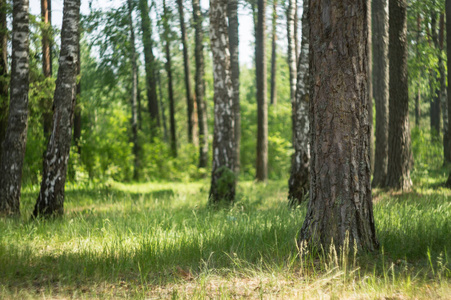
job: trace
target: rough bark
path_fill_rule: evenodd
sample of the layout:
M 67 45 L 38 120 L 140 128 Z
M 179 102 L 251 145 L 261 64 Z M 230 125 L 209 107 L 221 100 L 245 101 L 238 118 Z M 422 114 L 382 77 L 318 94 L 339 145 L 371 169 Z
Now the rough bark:
M 213 204 L 221 201 L 230 202 L 234 202 L 236 182 L 234 172 L 234 135 L 233 88 L 231 77 L 230 57 L 227 18 L 227 0 L 210 0 L 210 40 L 213 57 L 214 93 L 214 116 L 213 161 L 212 165 L 211 186 L 209 197 L 209 202 Z
M 42 65 L 43 73 L 46 78 L 52 78 L 52 69 L 51 34 L 51 0 L 41 0 L 41 16 L 43 24 L 42 35 Z M 42 119 L 43 125 L 44 135 L 47 139 L 50 136 L 52 124 L 52 118 L 53 114 L 52 109 L 52 97 L 45 97 L 41 99 L 42 115 Z
M 240 77 L 239 54 L 239 32 L 238 9 L 238 0 L 228 0 L 228 14 L 229 26 L 228 28 L 229 38 L 230 55 L 232 78 L 232 83 L 234 92 L 233 99 L 233 106 L 235 125 L 234 129 L 235 145 L 234 170 L 237 175 L 240 171 L 240 160 L 241 138 L 241 121 L 240 98 Z
M 294 34 L 293 32 L 294 37 L 294 41 L 295 49 L 294 47 L 295 63 L 295 67 L 298 62 L 299 56 L 300 55 L 299 50 L 299 45 L 298 26 L 298 0 L 294 0 Z
M 0 215 L 20 215 L 20 203 L 22 170 L 27 137 L 28 121 L 28 101 L 29 79 L 29 0 L 15 0 L 13 3 L 13 22 L 12 45 L 12 54 L 10 103 L 8 121 L 5 138 L 3 142 L 0 166 Z
M 7 124 L 8 108 L 8 68 L 7 59 L 8 55 L 7 40 L 8 36 L 7 21 L 7 11 L 6 0 L 0 0 L 0 163 L 1 161 L 1 154 L 2 144 L 5 136 Z
M 176 131 L 175 112 L 175 108 L 173 92 L 172 74 L 170 46 L 169 31 L 170 30 L 169 25 L 168 19 L 169 17 L 167 8 L 165 0 L 163 0 L 164 15 L 163 16 L 164 36 L 166 60 L 166 65 L 165 65 L 168 78 L 168 90 L 170 109 L 170 133 L 171 153 L 173 157 L 177 157 L 177 142 Z
M 80 0 L 65 0 L 63 10 L 63 21 L 61 35 L 61 46 L 59 62 L 59 66 L 53 103 L 54 111 L 52 132 L 48 144 L 46 153 L 44 159 L 44 167 L 40 191 L 33 213 L 35 217 L 39 215 L 43 216 L 62 215 L 64 211 L 64 189 L 72 135 L 72 121 L 74 112 L 76 88 L 76 78 L 78 58 L 79 34 L 79 22 Z
M 372 27 L 371 4 L 372 0 L 367 0 L 367 9 L 368 9 L 367 13 L 368 39 L 368 66 L 369 70 L 368 75 L 369 80 L 368 81 L 368 87 L 369 95 L 368 99 L 369 103 L 368 102 L 369 112 L 370 136 L 369 149 L 371 166 L 371 170 L 374 170 L 375 151 L 374 142 L 373 114 L 373 91 L 372 87 L 373 69 L 372 71 L 373 66 L 373 62 L 372 39 Z
M 309 141 L 309 123 L 308 110 L 310 99 L 310 80 L 309 57 L 309 34 L 310 26 L 308 20 L 308 1 L 303 1 L 302 29 L 301 52 L 298 62 L 297 71 L 297 84 L 295 101 L 293 107 L 293 144 L 295 152 L 292 158 L 291 172 L 289 182 L 289 193 L 288 197 L 290 206 L 294 207 L 302 203 L 306 198 L 309 188 L 309 162 L 310 158 Z
M 184 15 L 183 6 L 182 0 L 177 0 L 179 14 L 182 39 L 183 52 L 184 62 L 185 86 L 186 92 L 187 108 L 188 118 L 188 142 L 193 144 L 193 136 L 194 128 L 193 124 L 194 104 L 193 98 L 191 90 L 191 82 L 190 67 L 188 51 L 188 43 L 185 25 L 184 19 Z
M 311 175 L 310 200 L 305 221 L 300 234 L 300 243 L 306 243 L 310 248 L 327 250 L 333 243 L 337 250 L 348 243 L 362 249 L 372 251 L 378 248 L 373 215 L 370 178 L 370 163 L 368 150 L 370 137 L 368 90 L 368 45 L 367 0 L 344 0 L 339 2 L 316 0 L 311 0 L 309 10 L 311 28 L 310 33 L 310 63 L 312 78 L 312 96 L 310 104 L 311 138 Z
M 265 43 L 266 39 L 266 0 L 258 0 L 258 16 L 256 38 L 256 61 L 257 93 L 257 144 L 256 175 L 257 181 L 266 181 L 268 176 L 268 122 L 267 99 L 267 79 L 266 56 L 266 47 Z
M 148 104 L 148 108 L 150 116 L 152 132 L 154 137 L 156 135 L 160 126 L 159 110 L 158 106 L 157 89 L 155 74 L 155 58 L 153 52 L 152 29 L 151 20 L 149 16 L 148 0 L 139 0 L 139 7 L 141 18 L 142 37 L 143 41 L 144 51 L 145 68 L 146 76 L 146 89 Z
M 296 94 L 296 78 L 297 74 L 296 69 L 296 49 L 295 26 L 295 20 L 296 4 L 296 0 L 289 0 L 287 12 L 287 27 L 288 49 L 288 64 L 289 68 L 290 90 L 290 97 L 292 106 L 294 106 Z M 294 130 L 293 133 L 294 136 Z
M 386 186 L 392 188 L 406 191 L 410 189 L 412 185 L 410 177 L 410 169 L 412 162 L 408 102 L 407 53 L 407 13 L 406 9 L 407 5 L 406 0 L 389 0 L 389 113 L 389 134 L 388 165 Z
M 373 28 L 372 33 L 373 43 L 373 96 L 375 100 L 376 112 L 376 123 L 375 134 L 376 138 L 375 153 L 375 160 L 372 187 L 384 186 L 386 181 L 388 158 L 388 122 L 389 112 L 388 108 L 389 92 L 389 75 L 388 52 L 388 0 L 373 0 L 372 7 L 372 17 Z
M 199 0 L 193 0 L 193 17 L 195 29 L 195 61 L 196 65 L 195 84 L 195 93 L 196 97 L 199 133 L 199 168 L 205 168 L 208 164 L 208 134 L 206 104 L 205 98 L 204 64 L 203 41 L 203 28 L 202 24 L 203 18 L 201 12 L 200 4 Z
M 276 32 L 277 26 L 277 0 L 273 0 L 273 4 L 272 25 L 272 41 L 271 62 L 271 87 L 270 104 L 275 106 L 277 103 L 276 77 L 276 50 L 277 30 Z

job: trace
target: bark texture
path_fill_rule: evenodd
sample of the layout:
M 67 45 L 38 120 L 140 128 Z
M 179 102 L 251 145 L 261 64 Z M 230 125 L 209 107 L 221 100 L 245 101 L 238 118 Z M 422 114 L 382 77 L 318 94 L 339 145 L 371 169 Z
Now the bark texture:
M 184 64 L 185 84 L 187 105 L 188 121 L 188 142 L 193 144 L 194 120 L 194 103 L 193 99 L 192 92 L 190 77 L 191 77 L 190 72 L 190 67 L 188 51 L 188 43 L 185 24 L 184 19 L 184 13 L 182 0 L 177 0 L 179 15 L 180 19 L 180 23 L 182 38 L 183 54 L 184 60 Z
M 319 0 L 311 0 L 309 9 L 310 27 L 310 63 L 312 75 L 312 96 L 310 104 L 311 136 L 311 175 L 310 200 L 305 221 L 300 236 L 300 242 L 317 249 L 328 249 L 333 243 L 337 250 L 349 241 L 349 245 L 356 244 L 359 249 L 372 251 L 378 248 L 374 223 L 371 193 L 369 148 L 370 132 L 368 98 L 369 93 L 368 86 L 369 76 L 368 49 L 367 0 L 344 0 L 339 2 Z
M 28 100 L 29 78 L 29 0 L 15 0 L 13 3 L 13 22 L 12 45 L 12 54 L 10 103 L 9 110 L 8 123 L 5 138 L 3 142 L 0 166 L 0 215 L 20 215 L 20 209 L 21 183 L 23 162 L 24 158 L 26 145 L 28 124 Z
M 288 49 L 288 64 L 289 68 L 290 88 L 290 97 L 292 106 L 294 106 L 296 94 L 296 81 L 297 77 L 296 66 L 296 56 L 297 58 L 296 49 L 295 25 L 296 0 L 289 0 L 288 4 L 287 15 L 287 27 Z M 294 125 L 294 118 L 293 123 Z M 293 133 L 294 136 L 294 130 Z
M 203 40 L 203 28 L 202 23 L 203 19 L 199 0 L 193 0 L 193 17 L 195 29 L 195 61 L 196 65 L 195 84 L 195 90 L 199 130 L 199 168 L 205 168 L 208 164 L 208 132 L 207 117 L 205 96 L 204 65 Z
M 448 116 L 447 112 L 448 108 L 446 87 L 446 83 L 445 64 L 443 55 L 444 45 L 444 31 L 445 27 L 444 22 L 444 13 L 441 13 L 439 22 L 438 51 L 439 49 L 438 57 L 438 61 L 440 77 L 440 101 L 443 125 L 443 138 L 444 160 L 445 165 L 451 162 L 450 142 L 448 128 Z
M 256 37 L 256 67 L 257 89 L 257 144 L 256 175 L 257 181 L 266 181 L 268 176 L 268 122 L 267 99 L 267 79 L 266 56 L 266 47 L 265 43 L 266 39 L 266 0 L 258 0 L 258 15 Z
M 42 65 L 43 73 L 46 78 L 52 78 L 52 62 L 51 39 L 52 41 L 51 32 L 51 0 L 41 0 L 41 16 L 43 24 L 42 31 Z M 52 118 L 53 114 L 52 109 L 52 97 L 44 97 L 41 101 L 42 116 L 44 135 L 47 139 L 50 136 L 52 124 Z
M 288 197 L 290 206 L 294 207 L 302 203 L 306 198 L 309 188 L 309 163 L 310 159 L 309 140 L 309 116 L 310 88 L 309 47 L 309 35 L 310 27 L 308 19 L 308 1 L 303 1 L 302 29 L 301 52 L 298 62 L 297 71 L 297 80 L 296 97 L 292 107 L 293 113 L 293 144 L 295 152 L 292 158 L 291 172 L 289 182 L 289 193 Z
M 234 170 L 237 175 L 240 171 L 241 127 L 240 92 L 240 78 L 239 55 L 239 32 L 238 9 L 238 0 L 228 0 L 228 16 L 229 24 L 228 31 L 229 35 L 230 57 L 232 77 L 232 82 L 234 94 L 233 97 L 233 106 L 235 125 L 234 129 L 235 141 L 235 152 L 234 163 L 235 165 Z
M 7 21 L 7 11 L 6 0 L 0 0 L 0 163 L 1 161 L 1 154 L 2 144 L 5 136 L 7 124 L 8 108 L 8 68 L 7 59 L 8 55 L 7 40 L 8 36 Z
M 236 182 L 234 172 L 234 122 L 233 99 L 233 86 L 231 78 L 231 71 L 228 32 L 227 15 L 227 0 L 210 0 L 210 39 L 213 58 L 214 92 L 214 116 L 213 161 L 212 165 L 211 186 L 209 197 L 210 203 L 216 203 L 221 201 L 234 202 Z
M 389 75 L 388 52 L 388 0 L 372 0 L 372 17 L 373 26 L 372 30 L 373 60 L 373 96 L 375 100 L 376 112 L 376 123 L 375 134 L 376 138 L 375 153 L 375 160 L 372 187 L 384 186 L 386 181 L 388 160 L 388 129 L 389 107 Z
M 54 97 L 54 111 L 52 132 L 48 144 L 46 153 L 44 159 L 44 167 L 40 191 L 33 213 L 35 217 L 39 215 L 43 216 L 62 215 L 64 211 L 64 191 L 67 169 L 67 165 L 69 157 L 72 131 L 72 121 L 74 112 L 76 87 L 76 77 L 78 60 L 79 34 L 79 22 L 80 0 L 65 0 L 63 10 L 63 21 L 61 35 L 61 47 L 58 72 Z
M 139 6 L 141 17 L 141 24 L 143 40 L 144 52 L 145 65 L 146 79 L 146 88 L 148 104 L 148 108 L 151 120 L 151 127 L 154 135 L 158 133 L 158 128 L 160 128 L 159 107 L 158 108 L 157 88 L 155 74 L 155 58 L 153 52 L 152 29 L 151 20 L 149 16 L 148 0 L 139 0 Z
M 389 134 L 388 165 L 386 186 L 392 188 L 406 191 L 411 188 L 412 184 L 410 177 L 410 169 L 412 161 L 409 120 L 408 99 L 407 57 L 407 21 L 406 0 L 389 0 L 389 104 Z
M 170 50 L 170 46 L 169 31 L 170 31 L 168 19 L 169 17 L 169 13 L 167 9 L 166 2 L 167 1 L 163 0 L 163 5 L 164 13 L 163 17 L 164 35 L 165 48 L 166 60 L 166 65 L 165 65 L 168 78 L 168 87 L 170 118 L 170 136 L 171 152 L 173 157 L 177 157 L 177 141 L 176 132 L 175 111 L 175 107 L 173 89 L 172 76 L 171 55 Z
M 277 0 L 273 0 L 273 4 L 272 25 L 272 41 L 271 62 L 271 87 L 270 104 L 275 106 L 277 104 L 276 75 L 276 52 L 277 30 Z

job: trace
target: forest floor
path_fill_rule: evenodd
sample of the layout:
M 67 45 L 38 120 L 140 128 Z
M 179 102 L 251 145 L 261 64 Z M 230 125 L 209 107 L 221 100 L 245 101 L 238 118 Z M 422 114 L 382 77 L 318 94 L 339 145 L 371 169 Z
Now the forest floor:
M 347 299 L 451 299 L 451 190 L 441 187 L 447 176 L 446 168 L 418 171 L 413 175 L 414 191 L 402 194 L 374 189 L 374 211 L 378 238 L 381 246 L 379 252 L 342 255 L 337 251 L 314 256 L 297 247 L 295 241 L 304 219 L 306 204 L 293 211 L 287 207 L 287 181 L 270 181 L 266 184 L 244 181 L 239 183 L 236 203 L 233 207 L 214 209 L 207 207 L 208 180 L 191 183 L 105 184 L 67 184 L 65 217 L 49 221 L 29 219 L 39 190 L 37 186 L 24 187 L 21 219 L 0 219 L 0 299 L 68 299 L 143 298 L 147 299 L 168 298 L 176 299 L 209 298 Z M 352 253 L 348 248 L 343 253 Z

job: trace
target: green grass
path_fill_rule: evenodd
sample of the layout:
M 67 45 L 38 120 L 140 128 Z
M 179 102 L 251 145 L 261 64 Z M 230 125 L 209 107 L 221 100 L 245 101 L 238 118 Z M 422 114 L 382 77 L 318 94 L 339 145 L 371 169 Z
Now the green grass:
M 300 256 L 295 241 L 304 218 L 306 205 L 294 211 L 287 208 L 286 193 L 286 181 L 272 181 L 266 184 L 242 181 L 239 185 L 236 204 L 231 208 L 212 209 L 207 207 L 209 182 L 183 183 L 156 183 L 127 185 L 112 183 L 102 185 L 68 186 L 64 218 L 49 221 L 29 219 L 39 187 L 24 187 L 21 220 L 0 219 L 0 298 L 88 298 L 274 298 L 357 298 L 362 299 L 451 298 L 450 250 L 451 246 L 451 191 L 439 186 L 438 182 L 446 180 L 445 172 L 433 182 L 428 182 L 420 171 L 413 176 L 417 188 L 407 195 L 378 190 L 374 190 L 376 229 L 382 247 L 378 253 L 343 256 L 332 251 L 315 258 L 302 250 Z

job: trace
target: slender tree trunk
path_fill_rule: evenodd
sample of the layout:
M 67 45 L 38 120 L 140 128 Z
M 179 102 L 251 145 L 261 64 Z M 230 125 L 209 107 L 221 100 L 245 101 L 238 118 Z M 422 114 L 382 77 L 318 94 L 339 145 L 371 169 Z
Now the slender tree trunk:
M 166 120 L 165 111 L 165 106 L 163 102 L 163 91 L 161 82 L 160 73 L 159 69 L 155 71 L 157 80 L 158 81 L 159 97 L 159 104 L 161 108 L 162 119 L 163 125 L 163 130 L 164 134 L 163 137 L 165 142 L 169 141 L 168 140 L 168 133 Z
M 271 64 L 271 88 L 270 103 L 275 106 L 277 103 L 276 79 L 276 49 L 277 31 L 276 33 L 277 25 L 277 0 L 273 0 L 273 4 L 272 25 L 272 43 Z
M 163 14 L 164 30 L 164 36 L 166 56 L 166 68 L 168 79 L 168 90 L 170 109 L 170 123 L 171 151 L 173 157 L 177 157 L 177 142 L 176 133 L 175 112 L 175 108 L 173 92 L 172 76 L 171 63 L 170 42 L 169 37 L 169 24 L 168 17 L 169 17 L 166 5 L 166 1 L 163 0 L 164 16 Z
M 81 116 L 81 108 L 80 104 L 81 90 L 81 80 L 80 76 L 81 72 L 81 64 L 80 45 L 78 45 L 78 59 L 79 57 L 77 64 L 77 74 L 78 80 L 76 86 L 76 102 L 74 116 L 74 133 L 73 135 L 74 143 L 77 149 L 77 153 L 81 156 L 81 147 L 80 143 L 81 135 L 81 126 L 82 128 L 81 121 L 82 123 Z
M 231 78 L 231 71 L 229 49 L 228 29 L 227 20 L 227 0 L 210 0 L 210 38 L 213 57 L 214 93 L 214 113 L 215 117 L 214 124 L 213 153 L 213 157 L 211 183 L 209 198 L 209 203 L 216 203 L 221 201 L 234 202 L 235 190 L 236 182 L 234 172 L 234 130 L 233 93 L 233 86 Z
M 268 176 L 268 122 L 267 99 L 267 79 L 266 56 L 266 47 L 265 43 L 266 39 L 266 0 L 258 0 L 258 18 L 256 42 L 256 62 L 257 92 L 257 150 L 256 173 L 256 179 L 259 181 L 266 181 Z
M 179 11 L 180 23 L 182 38 L 184 65 L 185 83 L 187 104 L 188 122 L 188 142 L 193 144 L 193 123 L 194 103 L 191 91 L 190 70 L 189 58 L 188 53 L 188 48 L 187 44 L 188 44 L 184 19 L 183 3 L 182 0 L 177 0 L 178 10 Z
M 8 68 L 7 59 L 8 55 L 7 40 L 8 35 L 7 22 L 7 11 L 6 0 L 0 0 L 0 62 L 0 161 L 1 163 L 2 144 L 5 136 L 8 118 L 7 119 L 8 113 Z
M 388 0 L 373 0 L 372 7 L 372 15 L 373 29 L 372 33 L 373 43 L 373 95 L 375 100 L 376 110 L 376 128 L 375 133 L 376 137 L 374 170 L 372 183 L 374 187 L 383 186 L 385 185 L 387 175 L 388 153 L 388 132 L 389 102 L 389 75 L 388 52 Z
M 310 92 L 309 43 L 309 33 L 310 27 L 308 17 L 308 1 L 303 1 L 302 30 L 301 50 L 300 57 L 298 61 L 297 72 L 297 84 L 295 101 L 293 107 L 293 144 L 295 152 L 292 158 L 291 172 L 289 182 L 289 193 L 288 197 L 290 206 L 294 207 L 303 202 L 306 198 L 309 188 L 309 162 L 310 158 L 309 143 L 309 122 L 308 111 Z
M 52 66 L 51 37 L 51 0 L 41 0 L 41 16 L 43 24 L 42 39 L 42 65 L 43 73 L 46 78 L 52 78 Z M 41 101 L 42 111 L 42 115 L 44 135 L 46 139 L 51 135 L 52 119 L 53 114 L 52 109 L 52 98 L 44 97 Z
M 296 69 L 296 43 L 295 30 L 296 0 L 289 0 L 288 4 L 287 15 L 287 27 L 288 49 L 288 64 L 289 68 L 290 90 L 290 98 L 293 107 L 295 103 L 296 89 L 296 78 L 297 74 Z M 294 130 L 293 133 L 294 136 Z
M 420 114 L 421 90 L 420 83 L 421 79 L 423 76 L 423 72 L 421 69 L 420 74 L 418 81 L 417 94 L 415 98 L 415 124 L 418 128 L 420 125 Z M 419 43 L 421 35 L 421 18 L 419 13 L 418 12 L 417 19 L 417 34 L 416 38 L 417 42 L 416 49 L 416 54 L 418 58 L 420 54 L 419 46 Z
M 438 75 L 436 71 L 432 69 L 431 73 L 430 86 L 432 98 L 431 106 L 430 111 L 430 121 L 432 134 L 433 132 L 437 138 L 440 136 L 441 123 L 440 90 L 439 84 L 435 86 L 437 87 L 434 90 L 434 83 L 438 81 Z M 435 49 L 438 51 L 438 45 L 437 22 L 437 17 L 435 12 L 432 12 L 431 17 L 431 34 Z
M 206 168 L 208 164 L 208 131 L 206 106 L 206 102 L 204 98 L 205 94 L 204 67 L 203 38 L 203 28 L 202 23 L 203 19 L 199 0 L 193 0 L 193 17 L 195 29 L 195 60 L 196 64 L 195 85 L 195 90 L 197 106 L 197 110 L 199 129 L 199 168 Z
M 148 106 L 150 117 L 153 136 L 157 134 L 160 124 L 159 112 L 157 94 L 157 90 L 155 74 L 155 58 L 153 52 L 152 29 L 151 20 L 149 16 L 148 0 L 139 0 L 139 6 L 141 17 L 141 22 L 142 34 L 144 50 L 145 68 L 146 74 L 146 89 L 148 102 Z
M 240 100 L 240 77 L 239 54 L 239 32 L 238 9 L 238 0 L 228 0 L 228 16 L 229 24 L 228 31 L 229 35 L 230 57 L 231 70 L 232 74 L 233 96 L 233 107 L 235 124 L 234 129 L 235 142 L 234 151 L 235 155 L 234 160 L 234 170 L 237 175 L 240 171 L 240 160 L 241 138 L 241 123 Z
M 295 62 L 295 66 L 297 65 L 300 53 L 299 52 L 299 44 L 298 25 L 298 0 L 294 0 L 294 41 L 295 49 L 294 47 Z M 296 81 L 296 76 L 295 79 Z M 305 0 L 307 1 L 309 0 Z
M 369 78 L 368 83 L 368 88 L 369 94 L 368 99 L 370 132 L 369 151 L 371 167 L 371 170 L 374 170 L 375 152 L 374 134 L 373 121 L 374 121 L 373 116 L 373 90 L 372 86 L 373 70 L 373 61 L 372 38 L 372 10 L 371 8 L 372 4 L 372 0 L 367 0 L 367 15 L 368 21 L 367 19 L 368 33 L 368 66 L 369 70 L 368 74 Z
M 24 158 L 26 145 L 28 124 L 28 100 L 29 78 L 29 0 L 13 0 L 13 7 L 12 57 L 10 104 L 8 122 L 6 133 L 2 148 L 0 167 L 0 215 L 20 215 L 20 210 L 21 183 L 23 162 Z
M 447 60 L 447 81 L 448 79 L 447 91 L 448 99 L 447 97 L 448 105 L 448 132 L 450 132 L 451 134 L 451 121 L 450 123 L 451 117 L 451 84 L 450 80 L 451 76 L 451 59 L 449 59 L 451 56 L 451 20 L 451 0 L 445 0 L 446 22 L 446 37 L 447 47 L 446 51 L 448 59 Z M 451 187 L 451 172 L 446 183 L 446 187 Z
M 139 177 L 140 160 L 139 156 L 140 148 L 138 140 L 138 79 L 137 54 L 135 48 L 135 39 L 133 21 L 132 13 L 133 11 L 133 4 L 132 0 L 127 0 L 128 8 L 128 15 L 130 31 L 131 59 L 132 68 L 131 72 L 132 78 L 131 99 L 131 123 L 132 137 L 134 160 L 134 172 L 133 179 L 137 180 Z
M 67 165 L 69 158 L 72 130 L 72 122 L 75 104 L 77 63 L 78 63 L 79 27 L 80 0 L 64 0 L 63 19 L 61 38 L 61 46 L 57 79 L 54 97 L 54 105 L 53 126 L 46 153 L 44 160 L 44 167 L 40 192 L 33 212 L 33 216 L 44 215 L 42 216 L 62 215 L 64 211 L 64 188 L 66 179 Z
M 406 191 L 410 189 L 412 185 L 410 177 L 410 169 L 412 162 L 410 135 L 408 101 L 407 56 L 407 4 L 406 0 L 389 0 L 389 104 L 389 134 L 388 165 L 386 186 L 392 188 Z
M 337 249 L 346 245 L 356 245 L 360 249 L 372 251 L 378 248 L 373 215 L 370 179 L 371 175 L 368 145 L 370 138 L 368 87 L 368 50 L 367 1 L 342 0 L 338 6 L 334 2 L 311 0 L 309 14 L 311 27 L 310 40 L 315 42 L 310 43 L 312 82 L 312 99 L 310 103 L 311 137 L 311 177 L 310 200 L 306 217 L 300 236 L 300 241 L 315 249 L 328 249 L 333 243 Z
M 451 162 L 450 142 L 448 130 L 448 118 L 447 109 L 448 111 L 447 103 L 446 82 L 445 65 L 443 57 L 444 43 L 444 13 L 440 13 L 439 25 L 438 48 L 439 52 L 438 57 L 438 61 L 440 77 L 440 98 L 442 110 L 443 128 L 443 138 L 444 160 L 445 165 Z

